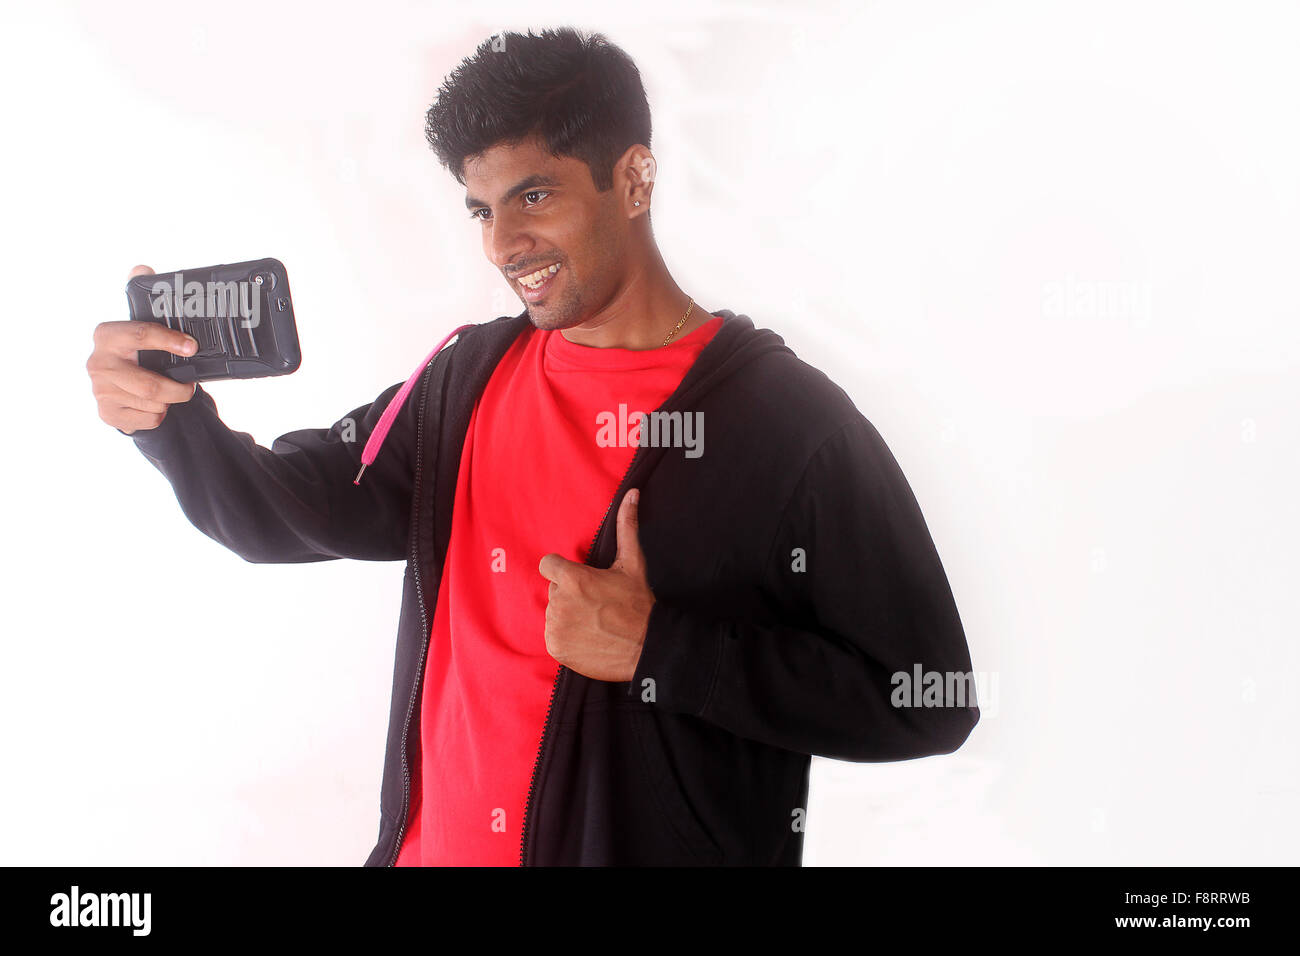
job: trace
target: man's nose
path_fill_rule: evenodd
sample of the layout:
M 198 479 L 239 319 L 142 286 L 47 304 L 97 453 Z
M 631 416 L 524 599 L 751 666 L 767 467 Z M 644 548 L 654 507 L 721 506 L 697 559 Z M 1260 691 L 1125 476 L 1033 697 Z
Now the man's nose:
M 517 262 L 533 248 L 533 242 L 526 232 L 519 228 L 517 222 L 507 215 L 494 219 L 489 235 L 485 237 L 486 252 L 491 262 L 499 269 L 505 270 L 509 265 Z

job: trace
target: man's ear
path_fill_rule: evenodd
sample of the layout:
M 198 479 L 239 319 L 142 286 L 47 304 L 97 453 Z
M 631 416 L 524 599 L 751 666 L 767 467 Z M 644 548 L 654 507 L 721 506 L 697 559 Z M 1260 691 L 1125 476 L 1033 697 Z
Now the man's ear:
M 650 149 L 642 144 L 634 144 L 624 153 L 616 167 L 615 184 L 622 192 L 622 203 L 628 216 L 634 217 L 649 211 L 651 195 L 657 170 L 656 161 Z

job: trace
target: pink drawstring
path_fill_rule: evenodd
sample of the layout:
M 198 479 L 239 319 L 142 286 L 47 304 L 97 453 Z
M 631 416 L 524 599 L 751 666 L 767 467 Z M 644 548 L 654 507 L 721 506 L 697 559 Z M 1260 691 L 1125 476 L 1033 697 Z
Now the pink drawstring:
M 474 327 L 472 323 L 459 326 L 451 332 L 435 347 L 415 370 L 389 403 L 363 449 L 361 468 L 354 480 L 354 485 L 358 485 L 365 470 L 375 459 L 390 429 L 393 422 L 403 406 L 412 389 L 424 370 L 449 340 L 466 329 Z

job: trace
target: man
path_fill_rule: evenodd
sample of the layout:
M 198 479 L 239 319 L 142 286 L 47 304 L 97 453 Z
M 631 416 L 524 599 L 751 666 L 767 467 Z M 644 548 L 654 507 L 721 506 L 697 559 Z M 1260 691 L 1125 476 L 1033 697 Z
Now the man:
M 895 695 L 900 673 L 970 674 L 971 662 L 951 590 L 917 503 L 888 446 L 840 388 L 796 357 L 777 335 L 728 310 L 705 311 L 672 280 L 648 221 L 655 171 L 648 104 L 634 63 L 602 37 L 565 29 L 494 37 L 449 75 L 427 117 L 427 135 L 441 162 L 466 189 L 466 207 L 481 229 L 484 252 L 527 306 L 520 315 L 463 327 L 410 377 L 326 428 L 289 432 L 266 449 L 222 424 L 210 394 L 139 369 L 135 349 L 180 349 L 185 336 L 150 323 L 104 323 L 88 365 L 104 420 L 123 431 L 171 482 L 186 516 L 202 531 L 253 563 L 336 559 L 407 560 L 377 842 L 366 865 L 521 864 L 800 864 L 810 754 L 857 761 L 895 760 L 955 751 L 979 719 L 973 698 L 917 707 Z

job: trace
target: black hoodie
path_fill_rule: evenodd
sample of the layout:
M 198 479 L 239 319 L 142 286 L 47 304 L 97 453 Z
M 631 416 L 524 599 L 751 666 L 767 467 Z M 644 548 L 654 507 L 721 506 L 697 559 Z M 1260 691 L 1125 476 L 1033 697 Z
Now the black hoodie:
M 594 537 L 588 562 L 608 568 L 615 552 L 614 515 L 627 488 L 640 487 L 639 536 L 655 601 L 636 675 L 627 683 L 601 682 L 559 667 L 530 785 L 519 858 L 523 865 L 799 865 L 806 815 L 810 754 L 851 761 L 889 761 L 953 752 L 979 720 L 965 636 L 943 567 L 915 497 L 883 439 L 840 387 L 796 357 L 779 336 L 726 309 L 722 325 L 659 411 L 701 414 L 704 451 L 639 445 Z M 306 562 L 340 558 L 406 561 L 377 842 L 365 865 L 391 865 L 397 857 L 410 809 L 410 774 L 420 759 L 418 705 L 432 616 L 447 548 L 460 455 L 472 409 L 499 359 L 529 322 L 527 313 L 465 327 L 412 378 L 414 400 L 397 384 L 326 428 L 289 432 L 266 448 L 222 424 L 211 396 L 200 385 L 189 402 L 173 406 L 159 428 L 133 433 L 134 443 L 169 480 L 189 521 L 250 562 Z M 920 694 L 913 680 L 945 683 L 948 692 Z M 373 436 L 367 467 L 357 484 L 364 444 Z M 392 429 L 378 427 L 387 409 Z

